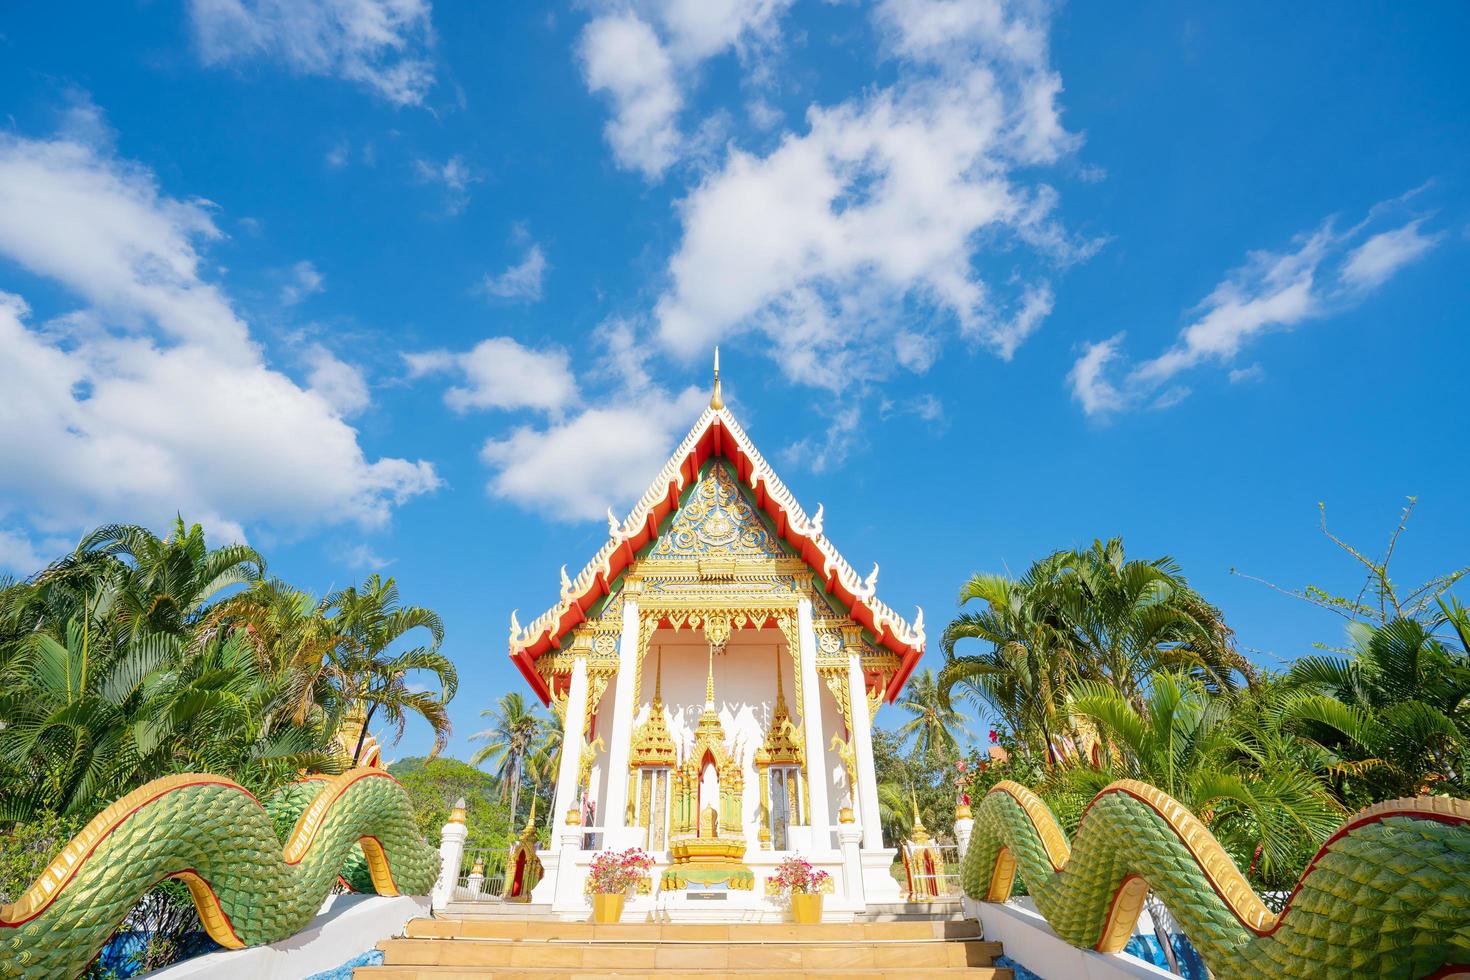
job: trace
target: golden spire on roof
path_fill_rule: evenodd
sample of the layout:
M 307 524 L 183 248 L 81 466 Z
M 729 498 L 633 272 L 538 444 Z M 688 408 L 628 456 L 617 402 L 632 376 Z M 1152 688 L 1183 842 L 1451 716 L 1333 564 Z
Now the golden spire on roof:
M 724 408 L 724 404 L 721 393 L 721 389 L 719 373 L 719 350 L 716 345 L 714 353 L 714 368 L 713 387 L 709 407 L 713 410 L 720 410 Z

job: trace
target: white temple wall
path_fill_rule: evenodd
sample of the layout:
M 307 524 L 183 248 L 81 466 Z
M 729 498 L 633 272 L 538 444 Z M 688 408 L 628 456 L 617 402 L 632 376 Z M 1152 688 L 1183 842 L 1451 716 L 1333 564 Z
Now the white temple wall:
M 589 797 L 597 803 L 593 821 L 595 826 L 605 826 L 607 822 L 603 804 L 608 798 L 608 758 L 611 745 L 616 705 L 615 684 L 610 681 L 599 705 L 590 741 L 602 738 L 604 747 L 597 753 L 589 778 Z
M 822 734 L 827 782 L 829 787 L 827 825 L 837 825 L 841 807 L 847 805 L 848 791 L 848 782 L 845 768 L 836 752 L 831 750 L 832 738 L 836 736 L 844 736 L 845 731 L 840 708 L 825 681 L 819 679 L 821 695 Z M 847 680 L 844 674 L 843 683 Z

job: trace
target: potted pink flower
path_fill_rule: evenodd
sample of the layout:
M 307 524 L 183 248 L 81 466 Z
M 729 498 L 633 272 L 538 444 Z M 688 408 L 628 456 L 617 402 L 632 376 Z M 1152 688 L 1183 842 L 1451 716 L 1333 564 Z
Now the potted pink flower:
M 814 868 L 811 863 L 798 855 L 792 855 L 783 860 L 778 866 L 774 880 L 779 891 L 790 896 L 791 908 L 794 921 L 800 924 L 815 924 L 821 921 L 823 895 L 819 889 L 830 881 L 830 876 L 827 872 Z
M 620 851 L 600 851 L 591 862 L 588 881 L 593 900 L 593 916 L 596 923 L 615 923 L 620 920 L 627 892 L 645 878 L 653 866 L 653 858 L 638 847 Z

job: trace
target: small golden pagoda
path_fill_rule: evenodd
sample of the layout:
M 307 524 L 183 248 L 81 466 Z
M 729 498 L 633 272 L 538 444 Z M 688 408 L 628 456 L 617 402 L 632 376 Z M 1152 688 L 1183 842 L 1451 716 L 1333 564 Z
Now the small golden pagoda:
M 911 790 L 914 819 L 910 841 L 903 847 L 903 864 L 908 887 L 908 902 L 934 901 L 939 898 L 941 880 L 944 874 L 944 863 L 941 853 L 935 845 L 922 822 L 916 797 Z
M 754 757 L 760 789 L 760 846 L 763 850 L 787 848 L 786 828 L 801 824 L 804 810 L 803 784 L 804 756 L 800 733 L 790 716 L 785 700 L 778 654 L 776 668 L 776 700 L 766 738 Z M 773 813 L 771 795 L 773 768 L 780 777 L 774 784 L 782 790 L 783 799 L 777 800 L 780 810 Z

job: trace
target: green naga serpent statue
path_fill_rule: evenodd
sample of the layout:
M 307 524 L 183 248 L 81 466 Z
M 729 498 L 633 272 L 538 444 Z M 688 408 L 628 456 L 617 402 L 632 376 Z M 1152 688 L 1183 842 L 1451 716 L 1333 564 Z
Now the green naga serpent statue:
M 1317 852 L 1280 915 L 1270 912 L 1202 821 L 1156 787 L 1128 780 L 1112 783 L 1091 801 L 1070 844 L 1045 802 L 1023 786 L 1009 781 L 996 784 L 975 808 L 973 834 L 962 860 L 961 881 L 969 897 L 994 903 L 1007 899 L 1019 869 L 1039 912 L 1062 939 L 1077 947 L 1117 953 L 1127 942 L 1149 889 L 1158 894 L 1216 979 L 1261 978 L 1470 977 L 1470 805 L 1467 801 L 1428 796 L 1380 803 L 1354 814 Z
M 223 777 L 205 774 L 172 775 L 146 784 L 109 806 L 84 828 L 15 903 L 0 907 L 0 978 L 69 978 L 83 970 L 138 899 L 159 880 L 176 877 L 186 884 L 209 936 L 224 947 L 237 948 L 277 941 L 295 934 L 313 918 L 339 875 L 351 888 L 385 895 L 428 894 L 439 871 L 439 855 L 419 836 L 409 798 L 400 784 L 381 768 L 358 768 L 334 777 L 314 777 L 278 792 L 264 805 L 243 787 Z M 274 826 L 279 823 L 293 827 L 283 846 Z

